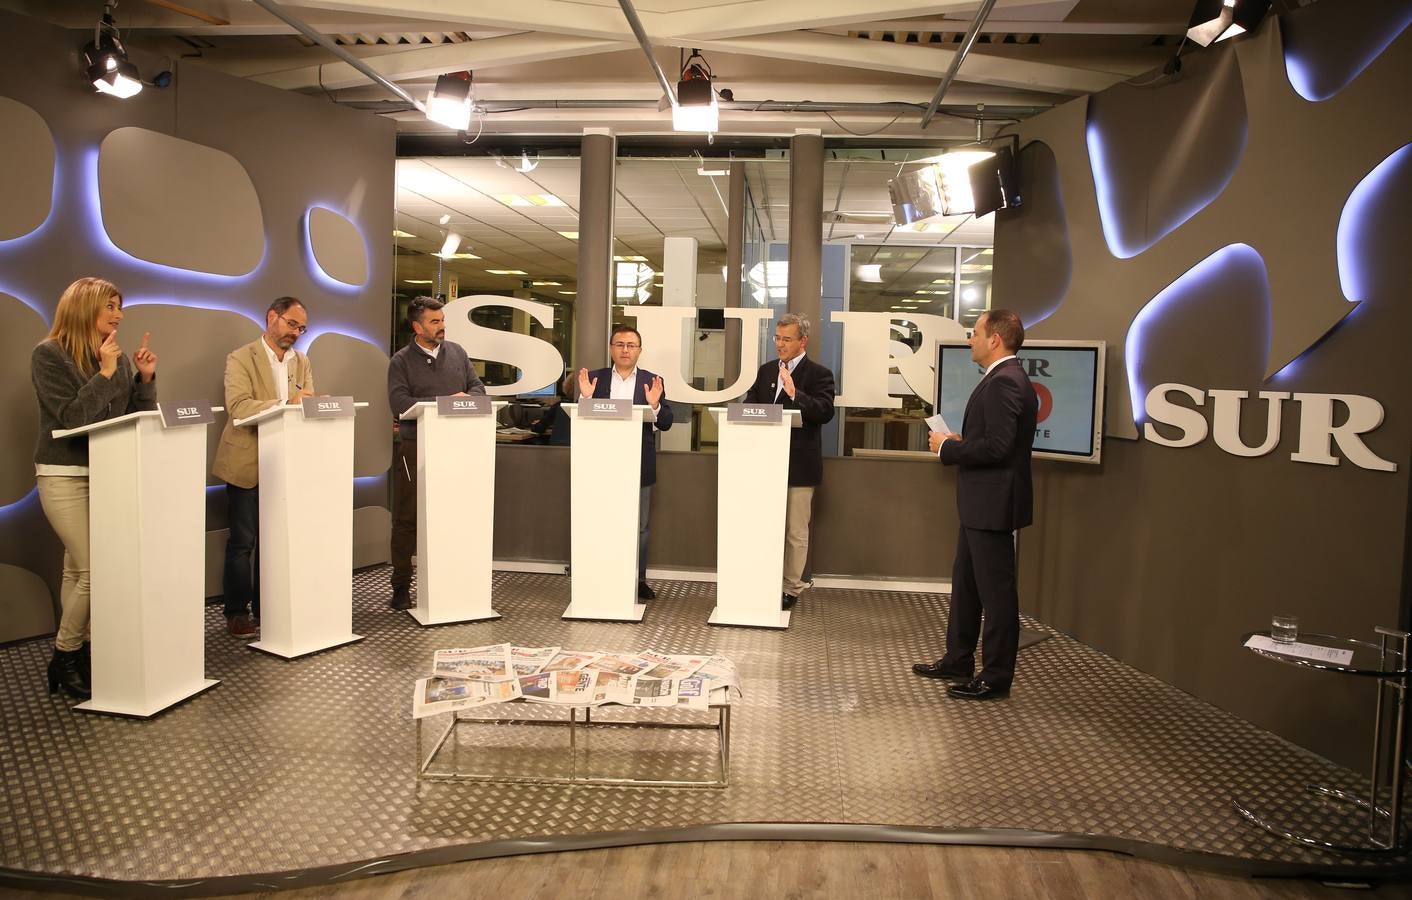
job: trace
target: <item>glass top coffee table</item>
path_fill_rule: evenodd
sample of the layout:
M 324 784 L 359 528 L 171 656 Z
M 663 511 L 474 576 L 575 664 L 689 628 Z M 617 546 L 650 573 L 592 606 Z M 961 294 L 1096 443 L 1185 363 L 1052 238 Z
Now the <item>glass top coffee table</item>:
M 1373 759 L 1370 788 L 1366 798 L 1323 785 L 1308 785 L 1307 792 L 1318 797 L 1353 805 L 1367 812 L 1366 838 L 1358 843 L 1335 842 L 1273 821 L 1255 811 L 1251 805 L 1235 797 L 1233 807 L 1245 819 L 1271 833 L 1306 846 L 1346 852 L 1388 852 L 1404 849 L 1402 821 L 1406 721 L 1409 703 L 1409 633 L 1379 626 L 1374 629 L 1380 638 L 1377 643 L 1324 634 L 1301 634 L 1296 642 L 1277 642 L 1261 631 L 1248 633 L 1242 638 L 1242 646 L 1263 657 L 1280 663 L 1374 680 L 1377 690 L 1373 739 Z M 1390 731 L 1384 727 L 1390 712 L 1394 723 Z M 1385 703 L 1389 690 L 1394 695 L 1392 704 Z

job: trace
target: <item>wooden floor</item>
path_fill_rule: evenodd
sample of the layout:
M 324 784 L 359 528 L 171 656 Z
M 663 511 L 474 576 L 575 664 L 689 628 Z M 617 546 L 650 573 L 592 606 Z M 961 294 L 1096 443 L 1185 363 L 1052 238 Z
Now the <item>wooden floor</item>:
M 1101 851 L 1073 851 L 878 843 L 708 842 L 664 844 L 511 857 L 426 868 L 367 878 L 341 885 L 241 896 L 299 900 L 334 897 L 355 900 L 410 900 L 414 898 L 459 898 L 601 900 L 652 898 L 842 898 L 850 900 L 947 898 L 951 900 L 1074 898 L 1412 898 L 1412 883 L 1338 887 L 1300 880 L 1251 879 L 1171 866 Z M 62 895 L 0 890 L 4 897 L 38 900 Z

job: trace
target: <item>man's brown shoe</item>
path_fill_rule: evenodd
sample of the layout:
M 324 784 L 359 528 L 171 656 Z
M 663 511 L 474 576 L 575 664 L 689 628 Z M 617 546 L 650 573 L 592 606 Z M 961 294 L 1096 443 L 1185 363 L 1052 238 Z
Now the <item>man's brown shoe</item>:
M 253 638 L 258 635 L 258 628 L 250 616 L 246 615 L 236 615 L 227 619 L 227 631 L 231 636 L 243 639 Z

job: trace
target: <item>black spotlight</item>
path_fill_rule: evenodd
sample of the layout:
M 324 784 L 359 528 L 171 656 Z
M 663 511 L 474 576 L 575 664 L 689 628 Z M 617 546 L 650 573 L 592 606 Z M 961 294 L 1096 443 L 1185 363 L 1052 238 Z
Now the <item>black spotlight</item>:
M 1204 47 L 1216 42 L 1254 30 L 1267 13 L 1271 5 L 1270 0 L 1197 0 L 1187 31 L 1187 38 Z
M 105 6 L 103 17 L 95 27 L 94 40 L 83 49 L 87 76 L 97 91 L 123 99 L 130 98 L 141 91 L 143 85 L 136 66 L 129 61 L 112 14 L 114 3 L 108 2 Z

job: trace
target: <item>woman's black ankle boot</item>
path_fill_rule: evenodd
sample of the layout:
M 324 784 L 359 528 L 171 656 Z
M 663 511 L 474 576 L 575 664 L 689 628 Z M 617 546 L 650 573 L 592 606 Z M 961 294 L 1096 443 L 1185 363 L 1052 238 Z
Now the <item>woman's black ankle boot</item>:
M 89 699 L 91 695 L 90 683 L 82 670 L 80 659 L 81 651 L 61 651 L 56 648 L 48 667 L 48 687 L 51 694 L 55 693 L 61 688 L 67 693 L 79 699 Z

